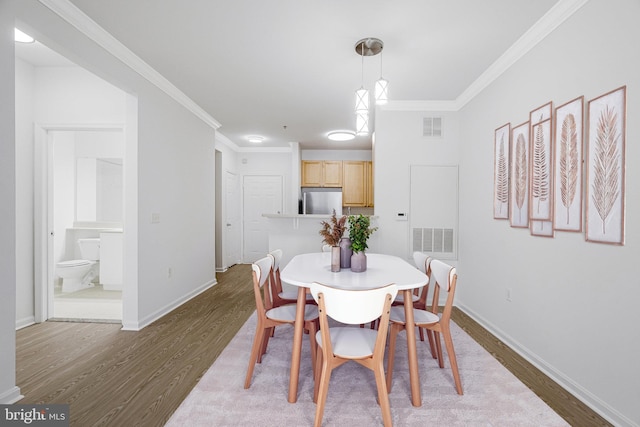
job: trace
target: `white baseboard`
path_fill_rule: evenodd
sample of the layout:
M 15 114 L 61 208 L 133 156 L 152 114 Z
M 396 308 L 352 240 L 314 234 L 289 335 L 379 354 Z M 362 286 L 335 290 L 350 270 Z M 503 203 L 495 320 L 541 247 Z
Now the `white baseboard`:
M 217 280 L 213 279 L 197 288 L 191 292 L 172 302 L 136 322 L 127 322 L 123 321 L 123 325 L 122 330 L 131 331 L 138 331 L 142 329 L 183 304 L 205 291 L 217 284 Z
M 622 414 L 562 373 L 552 366 L 548 364 L 534 353 L 477 313 L 463 304 L 455 303 L 457 307 L 526 360 L 532 364 L 543 373 L 575 397 L 601 416 L 616 426 L 640 427 L 640 425 Z
M 16 330 L 18 330 L 31 325 L 35 324 L 35 317 L 33 316 L 29 316 L 24 318 L 16 320 Z
M 12 404 L 20 400 L 24 397 L 20 392 L 20 387 L 15 386 L 1 393 L 0 394 L 0 404 Z

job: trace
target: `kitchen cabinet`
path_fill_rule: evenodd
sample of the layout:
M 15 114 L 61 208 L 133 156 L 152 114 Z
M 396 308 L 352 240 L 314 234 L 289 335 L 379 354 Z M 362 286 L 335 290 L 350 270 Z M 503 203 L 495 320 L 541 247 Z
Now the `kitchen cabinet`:
M 301 174 L 301 187 L 343 187 L 343 161 L 322 161 L 308 160 L 306 161 L 302 161 Z
M 364 163 L 366 168 L 365 177 L 366 204 L 367 207 L 374 207 L 374 197 L 373 174 L 373 165 L 371 161 L 368 161 Z
M 349 207 L 373 207 L 373 190 L 372 167 L 372 162 L 368 161 L 343 161 L 343 205 Z

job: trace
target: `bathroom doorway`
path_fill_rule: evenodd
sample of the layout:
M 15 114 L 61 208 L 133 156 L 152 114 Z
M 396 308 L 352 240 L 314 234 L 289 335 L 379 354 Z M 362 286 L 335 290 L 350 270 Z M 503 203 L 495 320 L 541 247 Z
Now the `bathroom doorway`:
M 47 131 L 48 163 L 48 205 L 50 244 L 47 258 L 51 268 L 47 277 L 49 320 L 122 322 L 122 312 L 123 207 L 123 177 L 124 133 L 122 128 L 115 126 L 101 129 L 57 129 Z

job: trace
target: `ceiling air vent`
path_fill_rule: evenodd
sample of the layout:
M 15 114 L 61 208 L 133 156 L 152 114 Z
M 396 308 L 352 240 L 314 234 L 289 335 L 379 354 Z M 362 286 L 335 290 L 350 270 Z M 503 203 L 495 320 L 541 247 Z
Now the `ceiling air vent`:
M 442 122 L 442 117 L 423 117 L 423 136 L 428 137 L 442 137 L 443 133 Z

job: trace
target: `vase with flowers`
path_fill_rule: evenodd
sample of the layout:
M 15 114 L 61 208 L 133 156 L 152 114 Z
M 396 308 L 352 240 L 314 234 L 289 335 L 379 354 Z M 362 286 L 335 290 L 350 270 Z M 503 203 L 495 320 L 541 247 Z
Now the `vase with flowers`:
M 321 222 L 322 227 L 319 233 L 323 238 L 324 243 L 331 246 L 331 272 L 340 272 L 340 241 L 346 229 L 347 216 L 345 214 L 339 218 L 336 217 L 336 212 L 334 209 L 331 217 L 330 222 L 324 221 Z
M 373 232 L 377 230 L 377 227 L 370 227 L 370 218 L 361 214 L 359 215 L 352 215 L 348 217 L 349 233 L 349 237 L 351 241 L 351 247 L 353 251 L 353 254 L 351 258 L 351 270 L 354 272 L 362 272 L 366 270 L 366 258 L 365 251 L 368 247 L 367 243 L 368 239 Z

